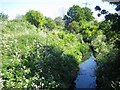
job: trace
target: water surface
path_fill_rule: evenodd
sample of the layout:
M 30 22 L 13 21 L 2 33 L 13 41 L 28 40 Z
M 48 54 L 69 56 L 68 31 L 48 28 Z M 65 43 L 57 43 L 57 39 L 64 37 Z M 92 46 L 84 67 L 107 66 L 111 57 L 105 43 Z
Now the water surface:
M 79 74 L 76 80 L 75 79 L 76 87 L 77 88 L 96 88 L 96 76 L 95 76 L 96 62 L 94 60 L 94 56 L 91 56 L 90 58 L 81 64 L 80 65 L 80 69 Z

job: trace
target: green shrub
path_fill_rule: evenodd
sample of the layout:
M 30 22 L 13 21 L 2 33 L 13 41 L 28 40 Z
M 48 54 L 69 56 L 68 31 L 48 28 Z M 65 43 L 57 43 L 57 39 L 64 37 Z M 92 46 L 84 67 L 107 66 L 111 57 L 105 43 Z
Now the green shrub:
M 99 57 L 100 61 L 98 63 L 97 76 L 98 84 L 98 88 L 112 88 L 116 90 L 118 90 L 120 87 L 120 76 L 119 78 L 120 72 L 120 66 L 119 68 L 120 59 L 119 61 L 120 50 L 119 50 L 115 48 L 116 49 L 111 50 L 108 54 L 104 54 L 100 59 Z
M 33 25 L 32 25 L 26 21 L 21 21 L 17 22 L 13 20 L 14 21 L 5 21 L 1 23 L 1 27 L 3 27 L 1 29 L 2 33 L 10 33 L 12 30 L 12 33 L 24 31 L 31 30 L 36 30 L 36 27 Z
M 55 47 L 51 46 L 45 46 L 41 43 L 37 41 L 40 41 L 35 38 L 37 37 L 26 36 L 18 37 L 17 40 L 13 41 L 8 41 L 11 43 L 4 43 L 3 50 L 3 67 L 2 73 L 4 74 L 3 77 L 4 83 L 3 81 L 4 88 L 45 88 L 65 87 L 69 87 L 69 86 L 72 80 L 76 77 L 78 69 L 79 69 L 78 66 L 79 64 L 77 63 L 75 58 L 71 55 L 67 55 L 62 53 L 64 52 L 60 50 Z M 73 74 L 74 72 L 74 76 Z
M 28 30 L 28 33 L 26 33 L 26 29 L 29 29 L 25 25 L 24 27 L 26 28 L 21 31 L 22 32 L 17 32 L 15 26 L 19 23 L 22 27 L 23 22 L 20 23 L 15 21 L 10 21 L 5 23 L 8 24 L 8 23 L 12 25 L 14 33 L 13 32 L 9 30 L 11 27 L 9 26 L 7 30 L 11 32 L 3 33 L 3 37 L 1 43 L 3 44 L 1 45 L 2 51 L 1 49 L 2 55 L 2 64 L 3 62 L 2 68 L 2 72 L 3 88 L 53 88 L 57 87 L 68 88 L 73 80 L 77 77 L 78 72 L 79 68 L 79 64 L 81 63 L 82 55 L 85 51 L 85 54 L 89 49 L 89 48 L 86 43 L 83 45 L 74 34 L 56 30 L 50 31 L 45 30 L 41 31 L 36 31 L 36 28 L 34 27 Z M 6 28 L 5 24 L 3 24 L 5 27 Z

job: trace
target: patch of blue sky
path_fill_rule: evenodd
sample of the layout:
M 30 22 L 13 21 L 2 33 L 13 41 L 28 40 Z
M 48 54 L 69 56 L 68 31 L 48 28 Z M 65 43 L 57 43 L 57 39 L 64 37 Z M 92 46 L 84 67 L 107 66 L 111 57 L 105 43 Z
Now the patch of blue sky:
M 111 5 L 107 2 L 102 2 L 102 0 L 0 0 L 0 12 L 4 12 L 4 13 L 9 15 L 9 19 L 13 19 L 17 16 L 16 15 L 20 14 L 18 15 L 23 15 L 29 10 L 36 10 L 41 12 L 45 16 L 53 18 L 53 19 L 58 16 L 62 16 L 63 17 L 66 13 L 70 6 L 71 8 L 74 5 L 80 5 L 78 6 L 83 7 L 87 6 L 83 3 L 87 3 L 86 2 L 90 4 L 86 7 L 89 7 L 91 10 L 92 8 L 93 14 L 99 22 L 100 21 L 105 17 L 103 16 L 99 18 L 97 17 L 97 13 L 99 13 L 94 10 L 94 8 L 97 4 L 98 5 L 102 7 L 102 8 L 114 13 L 115 12 L 114 8 L 116 7 L 112 5 Z

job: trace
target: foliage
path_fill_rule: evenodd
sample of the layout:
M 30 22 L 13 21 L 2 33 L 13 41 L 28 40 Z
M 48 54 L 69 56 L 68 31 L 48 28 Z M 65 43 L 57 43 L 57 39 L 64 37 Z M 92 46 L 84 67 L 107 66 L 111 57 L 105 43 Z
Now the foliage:
M 22 19 L 26 17 L 23 15 L 18 15 L 20 14 L 16 15 L 15 19 Z
M 96 6 L 95 8 L 96 12 L 97 10 L 101 11 L 101 10 L 100 6 Z
M 65 24 L 67 25 L 73 21 L 79 22 L 80 20 L 84 20 L 85 19 L 84 12 L 81 7 L 80 7 L 77 5 L 72 5 L 74 6 L 70 7 L 67 13 L 67 15 L 65 15 L 63 20 L 65 20 Z
M 116 5 L 116 6 L 115 10 L 118 11 L 120 10 L 120 1 L 116 2 L 110 2 L 110 4 L 112 4 Z
M 46 17 L 44 25 L 44 27 L 49 28 L 47 29 L 52 30 L 56 28 L 56 24 L 55 21 L 50 18 L 48 18 Z
M 90 9 L 86 7 L 82 8 L 77 5 L 72 5 L 74 6 L 70 7 L 67 13 L 67 15 L 65 15 L 63 19 L 65 23 L 65 27 L 68 31 L 72 32 L 70 31 L 77 33 L 81 33 L 83 29 L 86 30 L 86 26 L 90 24 L 86 24 L 86 23 L 90 23 L 89 22 L 94 20 L 94 17 L 92 15 L 91 9 Z
M 2 29 L 1 27 L 1 32 L 4 33 L 9 33 L 7 34 L 11 33 L 12 30 L 12 33 L 19 32 L 19 33 L 26 30 L 26 31 L 29 30 L 36 30 L 36 27 L 33 25 L 32 25 L 26 21 L 22 20 L 18 20 L 14 19 L 16 20 L 6 21 L 2 22 L 1 25 Z
M 80 27 L 79 22 L 73 21 L 70 23 L 69 23 L 67 28 L 70 32 L 74 32 L 79 33 L 80 31 Z
M 100 22 L 99 29 L 103 30 L 104 34 L 104 35 L 106 38 L 107 39 L 103 38 L 103 41 L 99 36 L 99 40 L 97 40 L 97 38 L 92 41 L 93 46 L 94 44 L 94 49 L 95 49 L 97 53 L 96 58 L 98 64 L 97 73 L 97 86 L 98 90 L 100 88 L 112 88 L 116 90 L 118 90 L 120 87 L 120 78 L 119 74 L 120 70 L 119 65 L 120 61 L 119 57 L 120 47 L 119 48 L 120 40 L 120 36 L 119 32 L 120 33 L 119 29 L 120 17 L 118 14 L 114 13 L 115 14 L 109 13 L 105 10 L 102 12 L 101 13 L 101 8 L 98 6 L 95 8 L 100 11 L 100 12 L 99 16 L 103 14 L 106 14 L 105 19 L 104 21 Z M 113 4 L 117 5 L 119 8 L 119 2 L 115 2 L 115 4 L 113 1 Z M 97 42 L 98 41 L 100 42 Z
M 88 21 L 93 21 L 94 20 L 94 16 L 93 18 L 92 13 L 93 13 L 90 8 L 86 7 L 81 8 L 83 9 L 85 17 L 86 17 L 85 20 Z
M 108 14 L 108 11 L 104 10 L 106 9 L 101 9 L 100 6 L 96 6 L 95 8 L 96 12 L 98 10 L 99 11 L 98 16 L 99 17 L 103 14 Z
M 112 22 L 108 21 L 103 21 L 99 23 L 99 29 L 104 31 L 106 35 L 107 32 L 108 33 L 111 28 L 111 26 Z
M 8 15 L 5 14 L 1 12 L 0 15 L 0 20 L 2 20 L 3 21 L 8 20 Z
M 117 43 L 116 44 L 117 39 L 118 39 L 118 41 L 119 42 L 120 38 L 119 40 L 117 37 L 116 39 L 109 40 L 109 39 L 105 37 L 105 35 L 103 36 L 98 36 L 97 38 L 93 39 L 94 40 L 90 43 L 94 46 L 94 50 L 97 52 L 95 54 L 98 65 L 97 72 L 97 88 L 113 88 L 117 90 L 120 86 L 120 80 L 119 73 L 120 69 L 118 64 L 119 62 L 119 45 L 118 45 L 119 43 Z M 114 38 L 113 36 L 112 38 Z
M 120 30 L 119 31 L 120 25 L 119 26 L 120 22 L 120 16 L 116 13 L 114 14 L 109 14 L 105 16 L 106 21 L 111 21 L 112 23 L 111 27 L 111 31 L 119 32 Z
M 83 44 L 87 47 L 83 47 L 83 46 L 80 42 L 80 41 L 77 37 L 77 36 L 71 33 L 64 33 L 63 31 L 59 32 L 56 32 L 56 34 L 53 30 L 54 33 L 50 32 L 52 33 L 49 33 L 48 38 L 50 39 L 47 39 L 47 43 L 49 43 L 49 45 L 55 45 L 56 47 L 63 48 L 64 53 L 67 54 L 73 55 L 77 60 L 78 63 L 79 61 L 79 64 L 82 58 L 82 54 L 88 51 L 86 50 L 89 50 L 89 46 L 88 48 L 86 44 Z M 85 51 L 81 53 L 81 51 L 80 53 L 81 47 L 85 49 Z M 54 41 L 54 43 L 51 42 Z M 60 38 L 55 38 L 58 37 Z
M 57 17 L 53 20 L 55 21 L 57 26 L 64 26 L 64 23 L 62 17 Z
M 82 22 L 80 28 L 80 32 L 83 36 L 83 40 L 86 42 L 89 42 L 90 43 L 94 37 L 95 38 L 97 36 L 102 34 L 104 32 L 100 30 L 99 31 L 98 26 L 94 25 L 94 23 L 92 23 Z
M 77 21 L 76 22 L 87 20 L 85 21 L 91 21 L 95 18 L 92 16 L 92 13 L 90 9 L 86 7 L 82 8 L 81 7 L 77 5 L 72 5 L 74 6 L 70 7 L 67 13 L 67 15 L 65 15 L 63 20 L 65 21 L 66 26 L 73 21 Z
M 25 15 L 26 19 L 26 20 L 37 27 L 41 27 L 43 25 L 45 18 L 40 12 L 33 10 L 28 11 Z
M 117 13 L 114 13 L 114 14 L 110 13 L 107 11 L 105 9 L 101 10 L 100 6 L 97 6 L 95 7 L 95 10 L 99 10 L 100 13 L 98 13 L 98 16 L 101 16 L 102 14 L 105 14 L 105 19 L 106 21 L 110 21 L 112 24 L 111 24 L 111 29 L 109 29 L 109 31 L 115 31 L 115 32 L 119 32 L 119 28 L 120 28 L 119 23 L 120 23 L 120 16 Z M 119 8 L 119 2 L 115 2 L 115 3 L 113 2 L 112 4 L 114 4 L 117 5 L 118 7 Z M 119 10 L 119 9 L 118 10 Z
M 120 63 L 119 57 L 120 53 L 119 54 L 120 51 L 117 49 L 113 49 L 115 50 L 111 50 L 108 54 L 104 54 L 104 56 L 100 58 L 100 60 L 98 66 L 97 72 L 98 82 L 98 88 L 112 88 L 116 90 L 118 90 L 120 87 L 120 76 L 119 78 L 120 72 L 119 62 Z
M 71 33 L 67 33 L 63 31 L 54 30 L 50 31 L 41 31 L 39 30 L 35 27 L 27 22 L 17 21 L 17 22 L 13 20 L 14 21 L 3 22 L 1 27 L 5 27 L 3 31 L 8 31 L 3 33 L 3 37 L 1 42 L 2 54 L 2 64 L 3 62 L 2 69 L 2 78 L 3 88 L 54 88 L 68 88 L 73 80 L 77 77 L 78 72 L 79 68 L 79 64 L 83 61 L 81 61 L 83 53 L 86 53 L 89 49 L 88 45 L 83 42 L 83 40 L 80 44 L 80 36 L 77 36 Z M 27 27 L 30 26 L 31 28 Z
M 37 88 L 41 89 L 48 88 L 46 89 L 55 88 L 68 88 L 75 79 L 77 77 L 79 68 L 79 64 L 83 62 L 84 57 L 89 53 L 91 53 L 89 46 L 93 46 L 93 52 L 98 65 L 97 70 L 97 84 L 98 88 L 111 88 L 118 89 L 120 84 L 120 80 L 119 73 L 120 70 L 119 65 L 120 40 L 119 27 L 119 15 L 109 13 L 105 10 L 103 10 L 98 6 L 95 8 L 100 11 L 100 15 L 107 14 L 105 21 L 99 22 L 95 21 L 90 9 L 86 7 L 82 8 L 77 5 L 72 6 L 74 7 L 70 7 L 67 13 L 64 17 L 65 25 L 64 29 L 64 23 L 61 17 L 57 17 L 53 20 L 47 17 L 45 18 L 40 12 L 32 10 L 28 11 L 24 17 L 8 21 L 0 21 L 2 34 L 1 43 L 1 47 L 0 45 L 2 59 L 0 60 L 0 66 L 2 62 L 2 69 L 0 73 L 0 85 L 4 88 Z M 43 26 L 41 31 L 39 27 Z

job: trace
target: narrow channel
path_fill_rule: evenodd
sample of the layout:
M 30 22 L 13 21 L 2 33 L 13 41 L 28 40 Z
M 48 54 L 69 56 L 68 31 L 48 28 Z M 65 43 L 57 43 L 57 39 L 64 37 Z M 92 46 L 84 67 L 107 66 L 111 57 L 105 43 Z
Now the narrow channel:
M 76 84 L 75 89 L 80 88 L 94 88 L 95 90 L 96 86 L 96 74 L 95 73 L 96 69 L 96 65 L 97 65 L 95 61 L 94 60 L 94 56 L 91 56 L 90 58 L 81 64 L 80 65 L 79 75 L 78 76 L 76 80 L 75 81 Z

